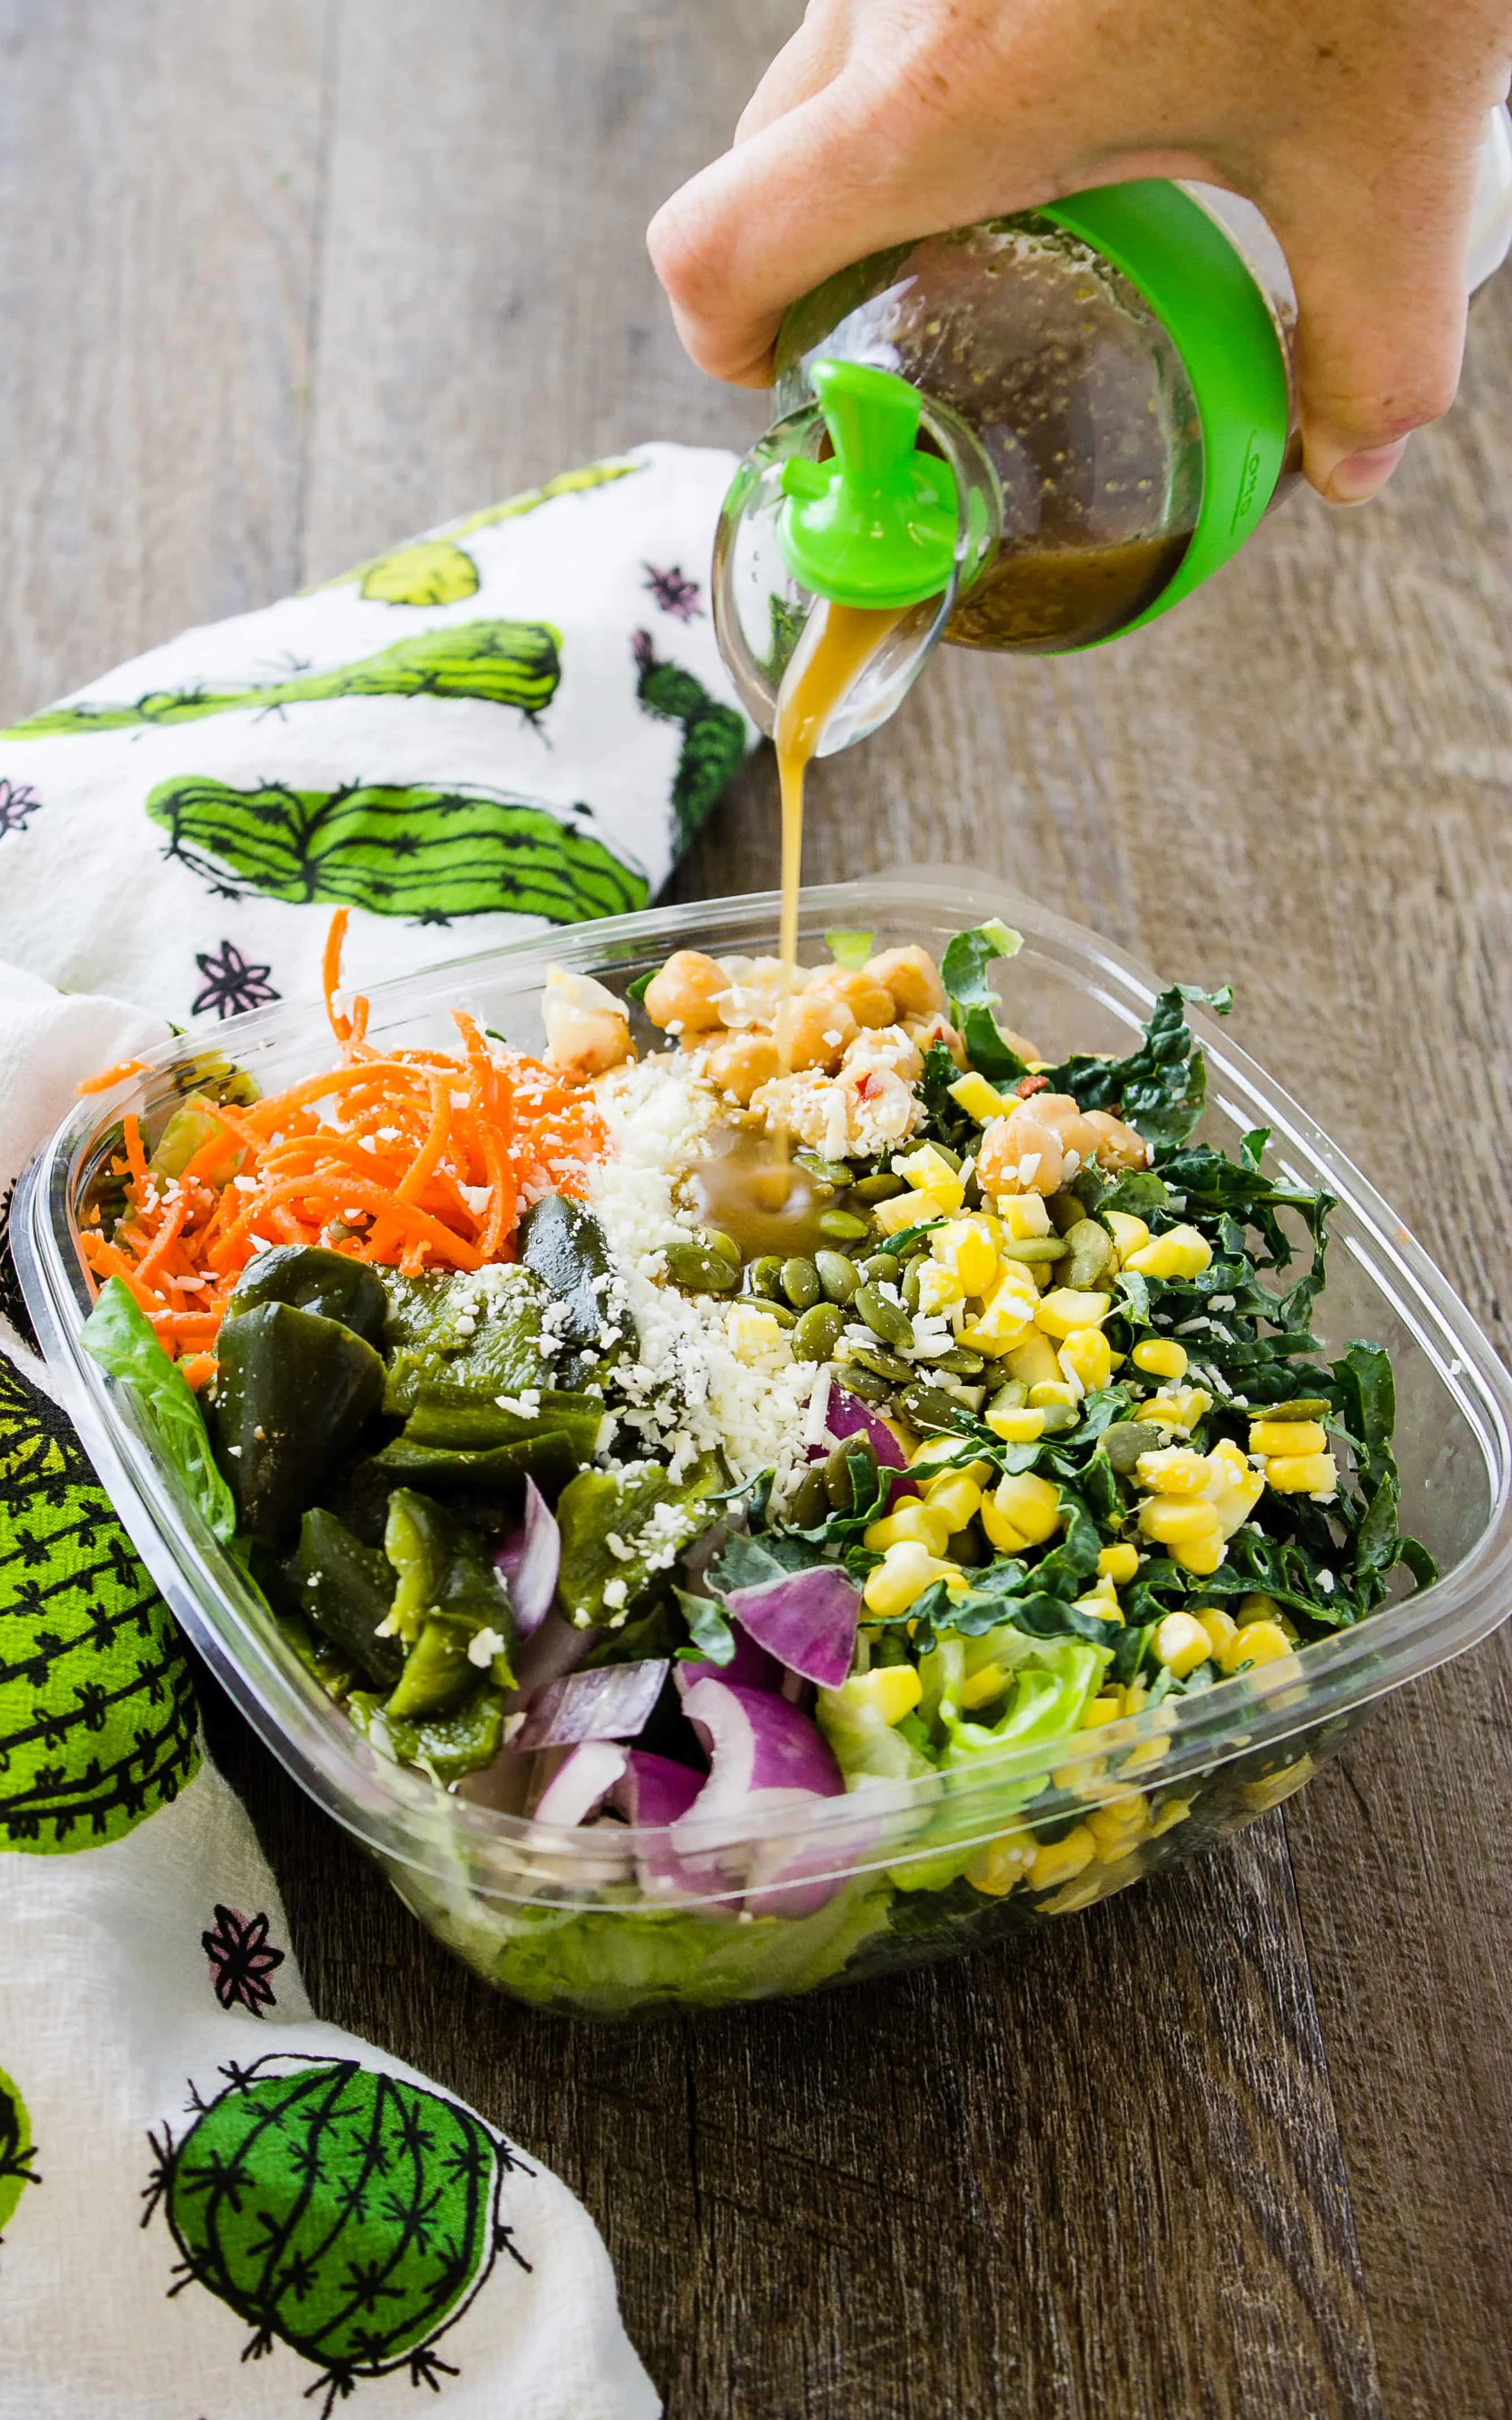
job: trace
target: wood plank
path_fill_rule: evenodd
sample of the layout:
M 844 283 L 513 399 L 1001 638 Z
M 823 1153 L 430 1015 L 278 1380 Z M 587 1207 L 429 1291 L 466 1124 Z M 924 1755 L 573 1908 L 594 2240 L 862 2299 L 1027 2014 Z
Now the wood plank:
M 0 457 L 8 467 L 0 502 L 0 718 L 34 709 L 182 627 L 270 600 L 294 581 L 316 233 L 325 0 L 250 0 L 235 8 L 206 8 L 190 0 L 64 0 L 6 12 L 4 103 L 0 115 Z

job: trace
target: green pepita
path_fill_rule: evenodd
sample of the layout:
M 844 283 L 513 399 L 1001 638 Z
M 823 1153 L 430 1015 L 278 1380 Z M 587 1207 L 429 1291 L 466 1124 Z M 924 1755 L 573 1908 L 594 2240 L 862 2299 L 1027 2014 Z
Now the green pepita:
M 761 1255 L 747 1266 L 746 1277 L 747 1285 L 752 1293 L 769 1299 L 775 1299 L 780 1295 L 783 1263 L 778 1255 Z
M 878 1171 L 856 1181 L 851 1190 L 861 1200 L 872 1203 L 895 1198 L 904 1189 L 903 1181 L 889 1171 Z
M 886 1343 L 897 1346 L 907 1346 L 913 1343 L 912 1323 L 904 1310 L 886 1297 L 876 1286 L 868 1283 L 859 1289 L 855 1298 L 855 1308 L 869 1328 Z
M 721 1253 L 690 1240 L 668 1245 L 665 1254 L 668 1275 L 684 1291 L 719 1293 L 733 1291 L 738 1282 L 738 1270 Z
M 783 1293 L 795 1311 L 803 1311 L 819 1302 L 822 1296 L 822 1288 L 814 1262 L 803 1256 L 793 1256 L 783 1263 L 781 1268 L 781 1285 Z
M 1114 1469 L 1122 1474 L 1132 1472 L 1140 1455 L 1158 1447 L 1163 1433 L 1152 1424 L 1139 1421 L 1126 1421 L 1114 1424 L 1104 1431 L 1101 1440 L 1101 1449 Z
M 876 1253 L 860 1263 L 860 1273 L 863 1280 L 873 1284 L 897 1283 L 901 1273 L 901 1263 L 895 1254 L 884 1251 Z
M 792 1332 L 793 1350 L 797 1360 L 826 1363 L 835 1351 L 844 1322 L 844 1312 L 832 1302 L 820 1302 L 806 1310 L 796 1321 Z
M 817 1528 L 826 1520 L 832 1508 L 822 1471 L 815 1467 L 808 1472 L 799 1484 L 792 1500 L 789 1516 L 794 1526 L 802 1528 Z
M 847 1304 L 853 1300 L 862 1280 L 856 1264 L 843 1254 L 831 1250 L 819 1250 L 814 1257 L 815 1266 L 825 1296 L 831 1303 Z
M 868 1220 L 847 1210 L 831 1208 L 821 1212 L 816 1223 L 820 1232 L 833 1242 L 855 1244 L 864 1240 L 872 1231 Z
M 1058 1273 L 1059 1282 L 1073 1289 L 1082 1290 L 1092 1288 L 1115 1261 L 1113 1239 L 1100 1222 L 1085 1218 L 1066 1231 L 1065 1240 L 1070 1247 L 1065 1266 Z
M 853 1342 L 848 1347 L 844 1366 L 847 1370 L 856 1368 L 897 1384 L 905 1383 L 913 1374 L 911 1365 L 881 1345 L 864 1346 Z

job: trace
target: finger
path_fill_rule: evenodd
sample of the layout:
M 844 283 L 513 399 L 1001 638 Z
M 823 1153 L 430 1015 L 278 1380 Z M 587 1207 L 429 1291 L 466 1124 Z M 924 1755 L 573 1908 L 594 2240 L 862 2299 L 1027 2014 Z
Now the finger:
M 849 0 L 813 0 L 802 24 L 771 62 L 738 120 L 733 139 L 737 147 L 825 88 L 843 68 L 850 42 L 851 14 Z
M 1268 210 L 1288 257 L 1299 305 L 1296 365 L 1306 476 L 1324 497 L 1336 504 L 1363 503 L 1381 489 L 1402 458 L 1410 432 L 1447 411 L 1458 386 L 1467 307 L 1465 263 L 1476 163 L 1468 146 L 1459 158 L 1441 147 L 1427 170 L 1400 166 L 1389 191 L 1336 163 L 1327 163 L 1327 201 L 1316 186 L 1294 208 L 1273 198 Z

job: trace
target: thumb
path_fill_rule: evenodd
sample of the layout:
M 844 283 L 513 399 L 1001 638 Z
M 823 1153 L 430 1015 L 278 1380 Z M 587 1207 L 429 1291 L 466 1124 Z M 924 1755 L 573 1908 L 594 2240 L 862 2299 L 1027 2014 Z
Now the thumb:
M 1445 413 L 1453 401 L 1459 373 L 1467 310 L 1466 256 L 1475 169 L 1473 152 L 1458 160 L 1436 157 L 1430 177 L 1398 170 L 1388 192 L 1364 174 L 1341 171 L 1335 163 L 1292 204 L 1273 198 L 1266 209 L 1286 252 L 1298 299 L 1296 365 L 1305 474 L 1318 491 L 1333 504 L 1362 504 L 1382 488 L 1402 457 L 1410 432 Z

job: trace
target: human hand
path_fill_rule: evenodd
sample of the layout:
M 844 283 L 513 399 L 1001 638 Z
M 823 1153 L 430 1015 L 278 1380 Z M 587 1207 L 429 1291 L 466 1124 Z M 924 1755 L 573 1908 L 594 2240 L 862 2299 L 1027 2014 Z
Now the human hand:
M 838 270 L 879 249 L 932 232 L 1039 206 L 1083 188 L 1139 177 L 1196 178 L 1244 194 L 1261 209 L 1284 247 L 1299 300 L 1297 374 L 1307 477 L 1333 503 L 1362 503 L 1391 475 L 1412 429 L 1445 411 L 1455 396 L 1463 335 L 1467 229 L 1488 112 L 1506 92 L 1512 57 L 1512 0 L 810 0 L 803 25 L 774 61 L 740 119 L 733 147 L 662 206 L 648 233 L 650 250 L 689 354 L 707 371 L 738 384 L 767 384 L 771 344 L 784 307 Z

